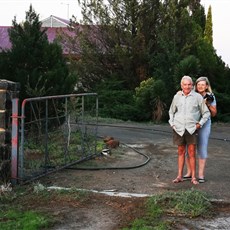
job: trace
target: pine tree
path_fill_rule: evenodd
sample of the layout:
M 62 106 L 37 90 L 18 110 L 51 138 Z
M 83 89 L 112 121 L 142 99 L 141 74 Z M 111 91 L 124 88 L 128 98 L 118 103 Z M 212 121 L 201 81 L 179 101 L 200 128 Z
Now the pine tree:
M 205 26 L 204 35 L 205 40 L 210 44 L 213 45 L 213 31 L 212 16 L 212 11 L 211 4 L 208 9 L 208 12 Z
M 87 87 L 92 88 L 98 83 L 107 81 L 123 83 L 123 85 L 119 84 L 119 89 L 127 89 L 132 90 L 140 84 L 140 82 L 151 77 L 155 80 L 161 80 L 167 88 L 165 95 L 160 95 L 168 105 L 172 97 L 180 86 L 180 80 L 183 75 L 187 74 L 195 79 L 200 75 L 208 76 L 212 83 L 213 88 L 222 81 L 225 72 L 224 65 L 218 57 L 213 46 L 212 31 L 212 20 L 211 7 L 206 21 L 205 17 L 204 8 L 200 3 L 200 0 L 146 0 L 142 1 L 134 0 L 108 0 L 106 5 L 103 0 L 78 0 L 82 3 L 84 20 L 82 21 L 88 30 L 81 31 L 81 44 L 82 56 L 77 64 L 78 71 L 83 79 L 82 83 Z
M 8 67 L 3 74 L 6 79 L 21 83 L 21 90 L 20 94 L 21 98 L 68 93 L 72 91 L 73 80 L 69 74 L 65 59 L 62 54 L 62 47 L 56 43 L 49 43 L 45 29 L 41 28 L 42 23 L 39 21 L 39 17 L 30 4 L 29 10 L 26 14 L 25 22 L 17 24 L 16 18 L 14 18 L 12 27 L 9 31 L 9 35 L 12 46 L 11 50 L 4 53 L 4 58 L 2 59 L 1 66 L 6 66 Z
M 79 2 L 81 2 L 84 22 L 85 26 L 82 32 L 81 46 L 82 54 L 81 60 L 78 64 L 78 70 L 82 79 L 83 84 L 90 88 L 96 84 L 94 83 L 106 78 L 115 78 L 120 80 L 127 89 L 134 89 L 140 82 L 148 77 L 148 53 L 156 50 L 156 32 L 159 21 L 160 1 L 158 0 L 149 0 L 141 2 L 137 0 L 114 0 L 104 4 L 102 0 L 84 0 Z

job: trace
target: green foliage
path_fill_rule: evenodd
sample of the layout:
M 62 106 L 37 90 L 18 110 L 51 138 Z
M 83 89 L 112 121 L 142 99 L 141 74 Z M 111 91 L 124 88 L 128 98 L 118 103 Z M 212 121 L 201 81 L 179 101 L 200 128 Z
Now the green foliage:
M 99 116 L 104 117 L 111 117 L 116 119 L 127 120 L 137 120 L 138 114 L 139 112 L 135 106 L 135 102 L 133 98 L 133 91 L 121 89 L 123 88 L 123 82 L 114 80 L 115 81 L 109 80 L 111 81 L 107 80 L 97 85 L 96 92 L 98 93 L 99 105 Z
M 13 28 L 9 31 L 13 50 L 1 53 L 0 62 L 1 78 L 22 83 L 21 97 L 50 95 L 55 94 L 63 94 L 71 92 L 76 81 L 82 86 L 78 92 L 98 91 L 100 98 L 100 114 L 105 117 L 110 117 L 128 120 L 161 120 L 165 115 L 160 112 L 168 108 L 175 93 L 178 89 L 180 80 L 183 75 L 190 75 L 194 80 L 200 76 L 207 76 L 216 92 L 225 94 L 224 97 L 229 97 L 229 84 L 222 84 L 229 81 L 230 70 L 217 54 L 212 43 L 212 16 L 210 7 L 206 18 L 204 7 L 196 0 L 185 0 L 181 1 L 169 0 L 165 1 L 155 0 L 138 1 L 120 0 L 109 1 L 106 5 L 102 0 L 78 0 L 82 8 L 83 15 L 82 26 L 76 20 L 72 20 L 71 34 L 75 33 L 76 37 L 61 36 L 70 47 L 78 47 L 81 53 L 80 60 L 71 59 L 71 65 L 68 69 L 57 41 L 52 44 L 48 43 L 45 30 L 41 30 L 41 22 L 31 6 L 27 13 L 25 22 L 18 25 L 14 19 Z M 132 99 L 135 94 L 135 88 L 140 86 L 141 82 L 146 80 L 150 76 L 154 76 L 154 80 L 160 80 L 165 89 L 164 95 L 151 97 L 142 94 L 144 105 Z M 220 113 L 225 110 L 225 104 L 219 104 L 223 101 L 221 96 L 218 105 Z M 122 82 L 118 88 L 111 90 L 110 86 L 116 82 Z M 104 89 L 98 90 L 98 84 L 104 85 Z M 111 98 L 115 99 L 115 103 L 111 106 Z
M 139 229 L 144 230 L 149 230 L 152 228 L 149 228 L 147 220 L 141 219 L 135 219 L 133 223 L 132 224 L 131 228 L 124 228 L 121 230 L 141 230 Z
M 215 86 L 215 77 L 213 77 L 213 74 L 218 65 L 218 60 L 216 54 L 215 56 L 215 51 L 212 45 L 208 43 L 205 39 L 201 39 L 197 40 L 196 44 L 193 48 L 193 51 L 195 55 L 199 58 L 200 64 L 200 71 L 197 73 L 200 75 L 208 76 L 213 86 L 214 84 Z
M 148 210 L 157 209 L 158 209 L 160 205 L 164 212 L 172 213 L 176 213 L 187 217 L 192 218 L 200 216 L 210 215 L 211 205 L 211 204 L 208 198 L 209 198 L 207 194 L 197 190 L 191 189 L 191 190 L 176 192 L 171 192 L 156 196 L 151 197 L 148 201 Z
M 216 121 L 217 120 L 223 122 L 230 122 L 230 114 L 229 110 L 230 104 L 230 95 L 229 95 L 225 93 L 216 93 L 215 91 L 215 96 L 218 104 L 217 103 L 217 116 L 213 119 Z M 219 105 L 221 105 L 222 106 L 218 106 Z
M 83 23 L 88 26 L 81 33 L 82 58 L 77 64 L 78 73 L 81 77 L 81 81 L 86 88 L 94 90 L 95 83 L 106 81 L 107 82 L 116 80 L 124 82 L 120 90 L 129 90 L 133 91 L 149 76 L 154 76 L 154 80 L 160 80 L 166 89 L 164 93 L 166 98 L 153 96 L 147 90 L 138 96 L 143 99 L 138 99 L 135 104 L 126 101 L 128 106 L 121 104 L 113 111 L 107 110 L 109 115 L 118 118 L 126 117 L 132 119 L 141 120 L 160 120 L 165 116 L 160 113 L 164 108 L 168 108 L 171 102 L 173 96 L 180 87 L 180 80 L 183 75 L 189 75 L 195 80 L 200 76 L 207 76 L 212 84 L 212 88 L 219 92 L 230 92 L 222 83 L 229 81 L 229 70 L 217 55 L 212 43 L 212 17 L 210 8 L 206 19 L 204 7 L 196 0 L 190 0 L 176 1 L 172 0 L 162 1 L 157 0 L 137 1 L 120 0 L 110 1 L 106 5 L 100 0 L 78 0 L 82 7 L 83 11 Z M 92 29 L 91 24 L 101 25 Z M 130 113 L 135 114 L 135 117 L 129 115 Z M 223 107 L 219 103 L 218 107 Z M 120 113 L 116 110 L 122 110 Z M 102 114 L 106 114 L 104 110 Z
M 78 68 L 79 74 L 83 83 L 88 87 L 92 87 L 93 81 L 100 81 L 106 78 L 109 79 L 109 76 L 114 76 L 125 83 L 125 88 L 132 91 L 142 80 L 146 79 L 148 60 L 148 55 L 149 49 L 153 50 L 155 41 L 155 29 L 156 25 L 146 18 L 152 11 L 151 19 L 157 22 L 157 17 L 153 16 L 158 14 L 159 2 L 146 1 L 142 4 L 138 1 L 123 1 L 117 0 L 109 2 L 109 7 L 101 1 L 84 1 L 78 1 L 82 3 L 84 23 L 87 25 L 93 23 L 101 25 L 95 28 L 87 27 L 82 31 L 81 36 L 82 57 L 79 63 Z M 94 39 L 94 34 L 97 34 L 97 39 Z
M 3 212 L 2 210 L 0 213 L 0 220 L 4 219 L 4 221 L 0 221 L 0 228 L 3 230 L 13 229 L 32 230 L 38 230 L 49 226 L 49 222 L 48 217 L 42 214 L 36 212 L 30 211 L 13 210 L 9 210 Z
M 133 94 L 131 91 L 119 90 L 107 91 L 106 89 L 105 91 L 99 93 L 99 115 L 102 117 L 112 117 L 116 119 L 129 120 L 136 120 L 137 115 L 138 111 L 136 110 L 135 105 L 133 99 Z
M 200 64 L 199 59 L 192 55 L 190 55 L 181 60 L 176 67 L 175 72 L 175 77 L 174 82 L 176 83 L 175 88 L 178 90 L 182 89 L 180 87 L 181 76 L 188 75 L 194 78 L 196 75 L 196 74 L 200 72 Z
M 168 192 L 158 195 L 153 196 L 148 199 L 146 203 L 146 210 L 145 215 L 143 212 L 143 217 L 137 219 L 132 223 L 130 228 L 123 228 L 123 230 L 129 230 L 146 229 L 146 230 L 150 229 L 165 230 L 174 229 L 172 224 L 166 217 L 168 214 L 176 216 L 182 216 L 186 218 L 206 217 L 211 215 L 212 208 L 211 204 L 209 200 L 209 196 L 205 193 L 197 190 L 192 189 L 190 190 L 175 192 Z
M 65 164 L 73 162 L 82 159 L 82 154 L 93 154 L 96 150 L 95 154 L 101 152 L 104 147 L 104 142 L 98 140 L 94 134 L 87 133 L 77 130 L 73 132 L 73 130 L 68 136 L 63 132 L 67 131 L 65 127 L 63 130 L 59 130 L 48 132 L 48 135 L 40 134 L 29 133 L 26 139 L 24 147 L 24 151 L 25 155 L 24 160 L 24 166 L 26 173 L 30 174 L 40 170 L 47 167 L 53 167 L 62 166 Z M 91 152 L 86 152 L 90 150 L 86 149 L 89 148 L 93 151 Z M 48 161 L 45 160 L 48 154 Z
M 18 24 L 14 18 L 12 28 L 9 29 L 9 35 L 12 46 L 10 50 L 4 52 L 3 57 L 0 61 L 1 72 L 5 79 L 20 82 L 21 86 L 20 97 L 23 99 L 27 97 L 34 97 L 48 95 L 63 94 L 72 92 L 74 82 L 76 81 L 73 76 L 69 73 L 65 60 L 62 54 L 62 47 L 55 42 L 51 44 L 49 42 L 46 33 L 46 29 L 41 28 L 41 22 L 39 21 L 39 17 L 31 6 L 26 14 L 25 22 Z M 3 67 L 7 65 L 7 69 Z
M 7 192 L 0 195 L 1 208 L 0 213 L 0 230 L 9 230 L 13 229 L 20 230 L 31 230 L 50 229 L 51 225 L 56 221 L 55 215 L 50 215 L 46 213 L 37 211 L 32 211 L 30 206 L 39 208 L 45 203 L 49 204 L 51 202 L 57 202 L 61 200 L 78 201 L 83 201 L 88 198 L 88 192 L 84 190 L 80 191 L 74 188 L 73 189 L 59 190 L 51 190 L 39 183 L 35 183 L 37 184 L 32 184 L 34 188 L 22 186 L 15 186 L 11 192 Z M 45 210 L 49 212 L 49 210 Z
M 136 88 L 136 91 L 135 98 L 137 106 L 142 113 L 140 119 L 144 120 L 148 120 L 151 119 L 158 122 L 161 121 L 165 114 L 166 105 L 165 105 L 164 101 L 165 101 L 167 97 L 167 93 L 166 88 L 163 81 L 161 80 L 154 80 L 154 78 L 150 78 L 145 81 L 141 82 L 139 87 Z
M 204 33 L 204 38 L 209 44 L 213 45 L 213 36 L 212 21 L 212 10 L 211 6 L 209 6 L 208 11 L 207 19 L 206 21 Z

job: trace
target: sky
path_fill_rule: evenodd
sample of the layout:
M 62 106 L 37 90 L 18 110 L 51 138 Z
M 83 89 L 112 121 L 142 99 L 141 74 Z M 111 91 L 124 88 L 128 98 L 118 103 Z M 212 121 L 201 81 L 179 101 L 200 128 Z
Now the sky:
M 213 34 L 213 45 L 216 50 L 218 56 L 221 56 L 222 60 L 229 66 L 230 66 L 230 0 L 201 0 L 201 4 L 206 7 L 205 8 L 206 16 L 208 11 L 208 8 L 211 4 L 212 10 Z
M 81 19 L 80 7 L 78 5 L 77 0 L 0 0 L 0 26 L 8 26 L 12 25 L 12 21 L 15 15 L 18 23 L 25 20 L 25 12 L 29 10 L 30 3 L 31 3 L 35 11 L 39 16 L 40 20 L 47 18 L 51 15 L 53 15 L 61 18 L 68 19 L 73 15 L 79 20 Z M 205 7 L 205 11 L 207 15 L 208 8 L 211 4 L 212 9 L 213 31 L 213 44 L 218 56 L 221 56 L 222 60 L 230 67 L 230 12 L 229 14 L 230 6 L 230 0 L 201 0 L 201 4 Z
M 37 14 L 39 14 L 39 19 L 42 20 L 49 17 L 51 15 L 52 15 L 65 19 L 69 19 L 73 15 L 77 17 L 77 19 L 81 19 L 81 14 L 80 12 L 81 10 L 77 2 L 79 2 L 76 0 L 0 0 L 0 25 L 3 26 L 7 26 L 12 25 L 12 21 L 14 18 L 14 16 L 16 16 L 17 22 L 25 21 L 25 12 L 29 10 L 30 3 L 32 6 Z

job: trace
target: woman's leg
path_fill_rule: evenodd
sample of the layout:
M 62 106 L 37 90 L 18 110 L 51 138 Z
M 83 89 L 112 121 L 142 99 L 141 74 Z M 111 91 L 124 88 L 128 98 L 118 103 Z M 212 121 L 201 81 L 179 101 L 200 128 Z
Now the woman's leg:
M 199 165 L 198 178 L 200 179 L 204 179 L 205 176 L 204 175 L 205 167 L 206 163 L 206 159 L 203 159 L 199 158 Z
M 198 143 L 197 150 L 199 159 L 198 164 L 199 162 L 198 178 L 200 179 L 204 179 L 205 177 L 205 170 L 206 162 L 208 154 L 208 145 L 211 128 L 211 122 L 209 119 L 199 131 L 198 134 Z M 205 180 L 201 181 L 204 182 L 204 181 Z

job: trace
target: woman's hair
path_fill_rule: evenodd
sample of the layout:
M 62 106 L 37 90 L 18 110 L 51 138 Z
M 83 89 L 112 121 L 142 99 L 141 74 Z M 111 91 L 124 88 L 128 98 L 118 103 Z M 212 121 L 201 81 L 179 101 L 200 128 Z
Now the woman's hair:
M 196 92 L 197 90 L 197 83 L 201 81 L 205 81 L 208 87 L 206 90 L 207 92 L 212 93 L 212 89 L 209 81 L 207 77 L 202 77 L 204 76 L 200 77 L 196 80 L 195 87 Z

